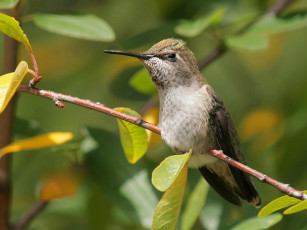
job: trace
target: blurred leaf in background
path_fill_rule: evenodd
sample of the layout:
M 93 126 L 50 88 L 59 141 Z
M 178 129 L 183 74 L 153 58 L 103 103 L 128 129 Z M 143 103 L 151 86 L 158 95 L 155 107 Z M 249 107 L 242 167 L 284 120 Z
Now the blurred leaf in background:
M 40 199 L 44 201 L 50 201 L 55 199 L 62 198 L 73 195 L 77 192 L 78 185 L 78 181 L 77 176 L 73 172 L 65 171 L 61 171 L 63 172 L 58 172 L 51 174 L 44 180 L 40 193 Z
M 243 141 L 254 139 L 255 148 L 262 149 L 268 148 L 270 146 L 280 139 L 284 132 L 284 122 L 282 116 L 276 111 L 269 109 L 259 109 L 254 111 L 253 111 L 243 119 L 239 127 L 239 130 Z
M 104 20 L 93 15 L 64 15 L 42 14 L 36 14 L 32 16 L 35 24 L 41 28 L 51 32 L 76 38 L 80 38 L 88 40 L 107 42 L 113 41 L 115 38 L 115 34 L 113 30 Z
M 283 217 L 281 214 L 276 213 L 262 218 L 256 217 L 248 219 L 244 221 L 232 228 L 230 229 L 235 230 L 243 230 L 247 229 L 254 230 L 263 229 L 267 229 L 281 221 Z

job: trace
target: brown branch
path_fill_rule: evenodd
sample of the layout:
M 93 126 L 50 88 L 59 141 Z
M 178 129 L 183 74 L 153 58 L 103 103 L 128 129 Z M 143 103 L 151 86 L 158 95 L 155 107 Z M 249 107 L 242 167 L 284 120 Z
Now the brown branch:
M 64 101 L 84 107 L 98 111 L 115 117 L 127 121 L 131 123 L 152 131 L 156 133 L 160 134 L 160 129 L 159 127 L 144 121 L 142 119 L 125 114 L 114 110 L 104 105 L 87 100 L 58 93 L 50 91 L 33 88 L 30 88 L 26 85 L 19 85 L 18 91 L 36 95 L 55 101 Z M 267 176 L 231 158 L 226 155 L 220 150 L 212 150 L 208 153 L 218 158 L 256 178 L 262 182 L 270 185 L 276 188 L 283 193 L 288 195 L 302 200 L 306 200 L 307 196 L 301 191 L 296 190 L 291 187 L 287 184 L 282 183 Z
M 9 221 L 11 202 L 11 175 L 12 155 L 8 154 L 0 159 L 0 230 L 9 230 Z M 14 111 L 16 99 L 16 94 L 6 108 L 2 114 L 0 114 L 0 148 L 1 148 L 9 144 L 11 141 L 13 133 L 12 134 L 14 115 Z M 4 48 L 3 53 L 3 72 L 6 73 L 12 72 L 15 70 L 17 63 L 17 42 L 7 36 L 4 36 L 3 44 Z M 18 9 L 13 9 L 8 11 L 7 10 L 7 14 L 12 16 L 18 19 L 20 14 Z
M 307 195 L 301 191 L 299 191 L 291 187 L 290 186 L 289 184 L 285 184 L 278 181 L 268 176 L 249 167 L 235 160 L 224 154 L 222 150 L 210 150 L 210 154 L 218 158 L 235 167 L 245 172 L 254 177 L 260 181 L 264 183 L 266 183 L 276 188 L 281 192 L 292 197 L 299 198 L 297 199 L 303 200 L 307 200 Z
M 234 34 L 239 35 L 244 33 L 249 29 L 258 21 L 263 17 L 269 14 L 276 14 L 281 12 L 287 7 L 295 1 L 296 0 L 286 0 L 278 2 L 276 4 L 272 6 L 261 14 L 256 17 L 251 21 Z M 198 65 L 200 69 L 202 69 L 206 67 L 212 62 L 218 58 L 219 58 L 228 51 L 228 48 L 224 45 L 224 41 L 221 41 L 217 47 L 210 53 L 198 62 Z
M 157 133 L 160 133 L 160 128 L 154 125 L 144 121 L 142 119 L 125 114 L 112 109 L 102 104 L 93 102 L 89 100 L 84 99 L 80 99 L 80 98 L 62 94 L 46 90 L 39 89 L 35 88 L 31 88 L 26 85 L 21 84 L 18 88 L 18 91 L 36 95 L 50 99 L 54 101 L 58 107 L 63 108 L 64 104 L 60 103 L 60 101 L 63 101 L 78 105 L 110 115 L 115 117 L 129 122 Z
M 12 230 L 20 230 L 27 226 L 33 219 L 35 217 L 44 209 L 49 202 L 47 201 L 45 201 L 39 200 L 18 220 L 12 228 Z

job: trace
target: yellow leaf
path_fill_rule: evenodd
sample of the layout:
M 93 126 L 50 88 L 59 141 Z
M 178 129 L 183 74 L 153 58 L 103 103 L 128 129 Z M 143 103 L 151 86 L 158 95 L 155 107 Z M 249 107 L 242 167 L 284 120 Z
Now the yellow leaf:
M 73 138 L 73 137 L 72 133 L 68 132 L 52 132 L 54 133 L 50 133 L 41 135 L 34 137 L 28 138 L 11 144 L 1 149 L 0 150 L 0 157 L 8 153 L 13 152 L 24 150 L 30 150 L 43 148 L 48 147 L 54 145 L 58 145 L 68 141 Z
M 143 119 L 146 121 L 155 125 L 158 125 L 159 121 L 159 108 L 157 107 L 153 107 L 144 115 Z M 161 136 L 158 134 L 146 129 L 146 130 L 148 137 L 148 143 L 149 147 L 155 146 L 161 142 Z
M 57 198 L 61 198 L 73 195 L 77 192 L 78 184 L 78 180 L 77 176 L 70 172 L 59 172 L 48 176 L 44 182 L 40 193 L 40 199 L 44 201 L 49 201 Z
M 282 213 L 286 215 L 287 214 L 292 214 L 298 212 L 300 212 L 307 209 L 307 200 L 303 200 L 305 201 L 300 201 L 298 204 L 294 205 L 291 207 L 285 210 L 285 211 Z
M 266 148 L 277 142 L 284 132 L 284 122 L 280 114 L 274 110 L 266 109 L 259 109 L 254 111 L 245 117 L 239 127 L 239 130 L 242 140 L 248 141 L 246 140 L 254 139 L 255 146 L 261 146 L 262 148 Z
M 4 75 L 0 77 L 0 113 L 2 113 L 7 105 L 14 94 L 17 88 L 26 74 L 27 74 L 28 69 L 28 65 L 25 61 L 21 61 L 17 67 L 14 73 L 9 73 Z

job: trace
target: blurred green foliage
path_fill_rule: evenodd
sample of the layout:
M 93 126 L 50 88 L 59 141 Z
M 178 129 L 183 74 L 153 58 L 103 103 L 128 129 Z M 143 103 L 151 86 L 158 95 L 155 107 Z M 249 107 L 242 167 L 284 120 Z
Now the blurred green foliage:
M 128 107 L 140 112 L 150 97 L 134 89 L 129 83 L 132 76 L 142 68 L 139 62 L 126 57 L 112 56 L 103 53 L 103 49 L 131 49 L 143 51 L 162 39 L 169 37 L 181 37 L 173 30 L 184 20 L 193 21 L 213 12 L 221 7 L 226 8 L 222 20 L 192 38 L 184 38 L 197 58 L 201 59 L 215 47 L 220 39 L 224 40 L 276 1 L 246 0 L 219 1 L 183 0 L 133 0 L 129 1 L 119 0 L 88 1 L 82 0 L 46 1 L 28 0 L 25 6 L 22 19 L 22 27 L 31 42 L 43 79 L 37 87 L 101 102 L 110 107 Z M 16 110 L 15 139 L 25 138 L 40 133 L 58 131 L 69 131 L 75 133 L 75 141 L 60 147 L 35 151 L 14 155 L 12 221 L 16 220 L 37 200 L 44 176 L 73 166 L 82 172 L 78 192 L 73 196 L 52 201 L 42 213 L 35 219 L 27 229 L 146 229 L 150 226 L 153 211 L 162 194 L 154 189 L 150 182 L 151 172 L 171 151 L 163 142 L 150 148 L 147 153 L 136 165 L 130 165 L 125 158 L 120 142 L 116 120 L 111 117 L 73 105 L 66 104 L 66 109 L 60 110 L 46 99 L 25 94 L 20 94 Z M 305 157 L 307 143 L 304 139 L 307 135 L 307 82 L 306 47 L 307 27 L 302 26 L 280 31 L 278 25 L 273 33 L 265 33 L 265 37 L 269 42 L 267 47 L 259 46 L 263 49 L 238 49 L 238 45 L 255 45 L 252 41 L 259 42 L 254 36 L 251 40 L 232 41 L 233 46 L 227 53 L 202 71 L 208 81 L 223 99 L 239 129 L 242 141 L 250 166 L 280 181 L 287 183 L 300 190 L 306 189 L 307 171 Z M 60 14 L 92 14 L 105 20 L 115 30 L 116 38 L 112 43 L 98 42 L 71 38 L 48 32 L 36 27 L 29 16 L 37 13 Z M 259 211 L 245 203 L 242 207 L 234 207 L 223 200 L 210 189 L 207 200 L 194 229 L 228 229 L 249 218 L 255 217 Z M 306 229 L 306 211 L 284 217 L 273 229 Z M 304 20 L 307 7 L 307 0 L 300 0 L 290 7 L 278 19 Z M 256 182 L 264 204 L 279 196 L 279 192 L 270 186 Z M 185 194 L 183 208 L 196 185 L 200 176 L 196 170 L 189 169 L 187 189 Z M 31 62 L 24 48 L 20 45 L 19 58 Z M 259 129 L 258 120 L 264 121 Z

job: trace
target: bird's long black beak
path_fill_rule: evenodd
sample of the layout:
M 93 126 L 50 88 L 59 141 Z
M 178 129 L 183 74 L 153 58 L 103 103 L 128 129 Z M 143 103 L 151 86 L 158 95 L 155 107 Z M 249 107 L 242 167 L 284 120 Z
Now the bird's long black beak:
M 147 60 L 155 56 L 151 54 L 141 53 L 133 52 L 129 52 L 113 50 L 104 50 L 105 53 L 121 55 L 129 56 L 138 58 L 143 60 Z

